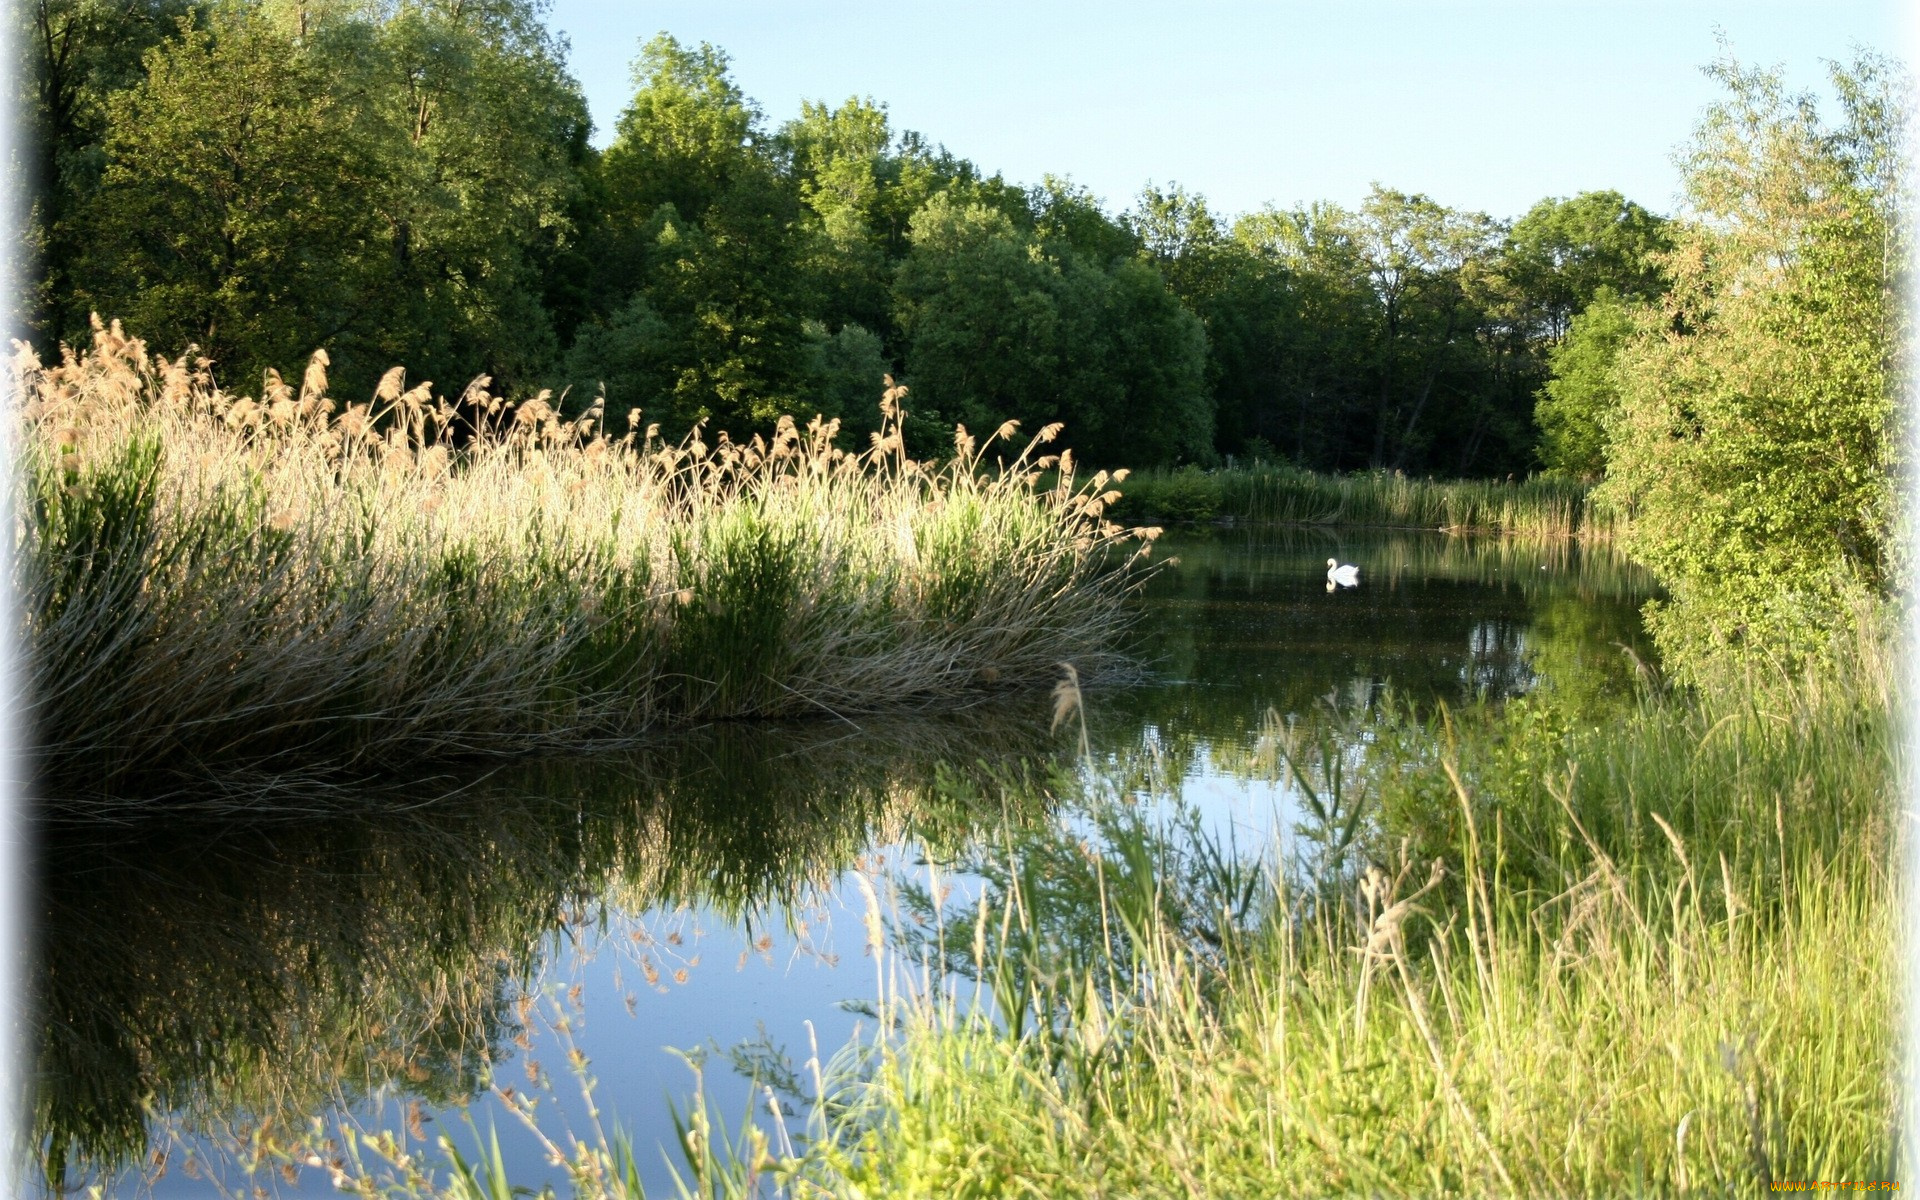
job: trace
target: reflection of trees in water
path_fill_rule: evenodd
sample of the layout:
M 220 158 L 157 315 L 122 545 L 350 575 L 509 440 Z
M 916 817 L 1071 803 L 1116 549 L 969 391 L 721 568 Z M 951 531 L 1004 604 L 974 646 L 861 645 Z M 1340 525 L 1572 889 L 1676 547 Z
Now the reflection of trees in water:
M 1522 694 L 1533 689 L 1539 678 L 1532 668 L 1527 626 L 1517 622 L 1487 619 L 1474 625 L 1468 635 L 1467 659 L 1460 671 L 1460 679 L 1466 693 L 1505 699 Z
M 1636 655 L 1651 658 L 1638 613 L 1652 586 L 1645 573 L 1604 550 L 1400 534 L 1367 538 L 1311 531 L 1177 534 L 1164 547 L 1182 558 L 1183 570 L 1160 577 L 1150 589 L 1146 644 L 1164 682 L 1129 694 L 1093 694 L 1090 722 L 1103 769 L 1140 781 L 1156 778 L 1164 791 L 1177 791 L 1197 772 L 1284 787 L 1301 823 L 1302 877 L 1327 880 L 1352 866 L 1352 847 L 1375 831 L 1379 795 L 1423 821 L 1451 811 L 1444 803 L 1399 797 L 1394 765 L 1426 760 L 1439 709 L 1495 704 L 1544 688 L 1562 708 L 1595 720 L 1632 699 Z M 1331 555 L 1362 563 L 1362 588 L 1330 596 L 1324 590 L 1325 559 Z
M 299 1118 L 389 1084 L 440 1105 L 473 1095 L 521 1028 L 516 1007 L 553 931 L 597 919 L 602 910 L 700 904 L 731 918 L 773 919 L 876 842 L 912 836 L 936 845 L 963 839 L 1007 814 L 1006 799 L 1044 805 L 1040 781 L 1052 768 L 1045 726 L 977 714 L 968 720 L 707 728 L 616 761 L 535 763 L 424 806 L 402 809 L 406 796 L 371 797 L 366 814 L 276 824 L 164 822 L 115 826 L 51 824 L 42 831 L 38 886 L 41 1028 L 36 1067 L 36 1131 L 51 1163 L 106 1170 L 143 1150 L 150 1111 L 191 1130 L 264 1117 Z
M 1361 587 L 1393 587 L 1412 581 L 1443 581 L 1513 587 L 1529 594 L 1573 589 L 1585 594 L 1644 599 L 1656 586 L 1651 574 L 1609 547 L 1572 541 L 1530 541 L 1417 532 L 1284 526 L 1254 526 L 1229 529 L 1178 529 L 1165 534 L 1156 545 L 1156 555 L 1179 557 L 1189 571 L 1197 568 L 1212 575 L 1244 579 L 1281 574 L 1302 575 L 1324 591 L 1325 559 L 1332 556 L 1361 566 Z M 1154 583 L 1155 590 L 1178 585 L 1171 576 L 1163 576 Z

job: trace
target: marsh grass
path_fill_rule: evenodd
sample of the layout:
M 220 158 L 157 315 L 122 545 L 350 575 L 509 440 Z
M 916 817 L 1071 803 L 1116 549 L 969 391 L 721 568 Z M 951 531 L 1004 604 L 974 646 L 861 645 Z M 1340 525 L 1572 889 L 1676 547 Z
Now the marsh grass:
M 1240 860 L 1124 817 L 1088 846 L 1079 832 L 1015 855 L 1047 864 L 1044 887 L 1010 865 L 994 898 L 946 927 L 982 931 L 958 969 L 981 980 L 988 1004 L 900 977 L 896 1038 L 879 1041 L 871 1074 L 841 1094 L 857 1111 L 824 1127 L 805 1173 L 836 1194 L 998 1195 L 1017 1185 L 1047 1195 L 1704 1195 L 1765 1189 L 1767 1180 L 1894 1178 L 1894 956 L 1888 665 L 1870 650 L 1849 678 L 1743 680 L 1704 699 L 1650 701 L 1622 727 L 1582 733 L 1544 714 L 1510 713 L 1478 729 L 1443 720 L 1427 756 L 1375 776 L 1375 833 L 1341 872 L 1290 880 L 1266 859 Z
M 1093 672 L 1118 664 L 1113 645 L 1152 534 L 1108 522 L 1112 476 L 1077 479 L 1069 456 L 1041 453 L 1056 429 L 1043 430 L 996 470 L 981 464 L 987 447 L 1015 436 L 1010 424 L 982 443 L 957 430 L 954 456 L 939 467 L 907 459 L 898 431 L 902 389 L 888 388 L 883 429 L 860 454 L 836 449 L 833 424 L 782 422 L 771 439 L 739 443 L 697 428 L 684 444 L 666 445 L 635 411 L 617 433 L 598 409 L 565 421 L 544 395 L 515 406 L 489 394 L 483 376 L 453 399 L 391 371 L 369 401 L 341 404 L 327 394 L 326 355 L 317 352 L 298 388 L 269 371 L 257 398 L 222 391 L 203 360 L 162 360 L 114 326 L 96 325 L 92 348 L 45 367 L 24 347 L 17 356 L 17 588 L 23 598 L 27 701 L 42 792 L 68 800 L 130 795 L 176 802 L 273 796 L 309 779 L 364 779 L 444 761 L 624 742 L 660 726 L 714 719 L 815 716 L 965 703 L 1004 688 L 1049 683 L 1060 660 Z M 1058 472 L 1053 488 L 1035 488 L 1040 470 Z
M 1433 480 L 1380 471 L 1338 475 L 1263 463 L 1214 471 L 1193 468 L 1141 471 L 1127 481 L 1114 513 L 1125 517 L 1201 521 L 1223 518 L 1280 524 L 1365 526 L 1489 533 L 1528 539 L 1569 538 L 1610 539 L 1619 531 L 1619 515 L 1594 500 L 1584 485 L 1537 475 L 1521 480 Z

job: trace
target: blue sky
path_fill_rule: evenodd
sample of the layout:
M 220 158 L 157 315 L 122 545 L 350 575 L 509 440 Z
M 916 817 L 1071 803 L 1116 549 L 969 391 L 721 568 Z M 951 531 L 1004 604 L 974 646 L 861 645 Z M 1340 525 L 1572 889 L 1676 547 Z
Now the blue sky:
M 910 2 L 734 3 L 692 0 L 651 3 L 555 0 L 550 23 L 571 39 L 573 69 L 587 92 L 602 145 L 630 93 L 629 64 L 641 40 L 663 29 L 688 42 L 711 41 L 731 54 L 736 79 L 775 124 L 796 113 L 801 100 L 867 95 L 888 104 L 896 128 L 914 128 L 985 167 L 1027 184 L 1048 172 L 1067 175 L 1121 209 L 1146 181 L 1180 181 L 1226 212 L 1319 199 L 1355 203 L 1374 181 L 1502 216 L 1515 216 L 1540 197 L 1611 186 L 1663 212 L 1673 209 L 1677 182 L 1670 155 L 1715 89 L 1698 68 L 1715 55 L 1715 28 L 1723 29 L 1742 59 L 1785 65 L 1794 84 L 1814 88 L 1824 79 L 1823 59 L 1849 56 L 1856 45 L 1906 54 L 1908 12 L 1898 1 L 1798 3 L 1620 0 L 1616 2 L 1238 3 Z

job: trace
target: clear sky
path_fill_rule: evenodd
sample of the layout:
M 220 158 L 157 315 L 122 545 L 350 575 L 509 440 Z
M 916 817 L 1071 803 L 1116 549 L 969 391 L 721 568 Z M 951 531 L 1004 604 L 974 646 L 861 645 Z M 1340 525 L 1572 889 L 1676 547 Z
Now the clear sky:
M 1017 183 L 1065 174 L 1121 209 L 1146 181 L 1183 183 L 1224 212 L 1326 199 L 1354 204 L 1374 181 L 1504 217 L 1516 216 L 1539 198 L 1610 186 L 1657 210 L 1672 210 L 1678 181 L 1670 157 L 1716 89 L 1698 68 L 1715 56 L 1717 27 L 1743 60 L 1784 65 L 1794 86 L 1818 87 L 1826 59 L 1849 57 L 1856 45 L 1905 55 L 1909 12 L 1901 0 L 1827 0 L 1823 3 L 1685 0 L 1274 3 L 1005 0 L 760 2 L 555 0 L 550 23 L 572 41 L 571 63 L 589 98 L 601 145 L 631 93 L 629 66 L 642 40 L 663 29 L 686 42 L 710 41 L 731 54 L 735 78 L 775 124 L 796 114 L 801 100 L 869 96 L 888 105 L 896 128 L 911 128 Z

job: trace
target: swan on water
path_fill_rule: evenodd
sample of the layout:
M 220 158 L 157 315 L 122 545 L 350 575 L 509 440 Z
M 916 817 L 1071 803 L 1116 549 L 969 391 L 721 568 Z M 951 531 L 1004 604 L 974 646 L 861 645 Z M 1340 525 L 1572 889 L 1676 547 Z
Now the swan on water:
M 1345 587 L 1357 586 L 1359 579 L 1358 567 L 1350 564 L 1342 565 L 1335 559 L 1329 558 L 1327 576 L 1330 591 L 1335 584 Z

